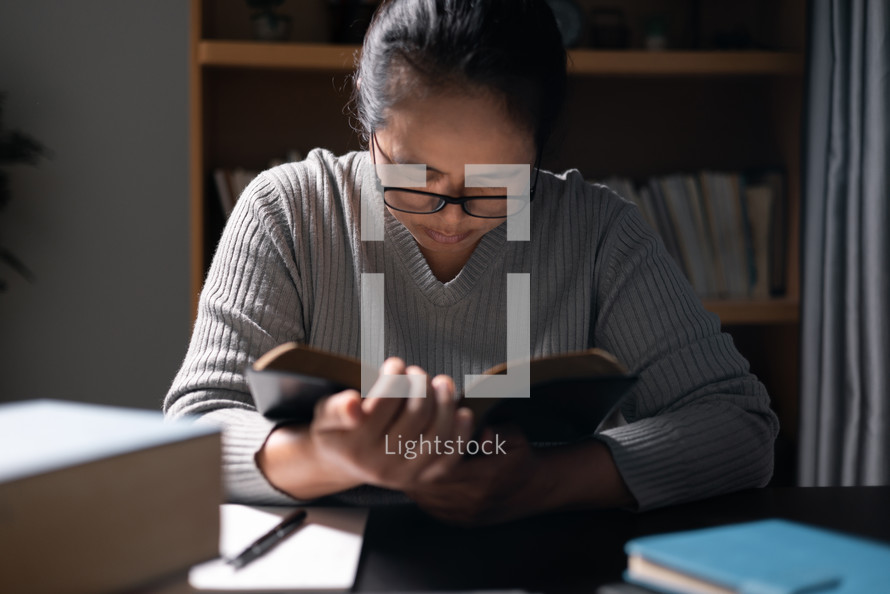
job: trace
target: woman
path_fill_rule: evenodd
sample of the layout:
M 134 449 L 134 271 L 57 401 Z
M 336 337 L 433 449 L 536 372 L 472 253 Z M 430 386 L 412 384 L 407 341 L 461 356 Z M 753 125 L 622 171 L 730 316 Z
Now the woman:
M 605 187 L 587 184 L 576 170 L 559 175 L 537 170 L 539 159 L 562 103 L 566 56 L 552 15 L 543 0 L 393 0 L 382 5 L 366 37 L 356 80 L 357 115 L 370 150 L 338 157 L 317 149 L 304 161 L 263 172 L 242 195 L 223 235 L 206 282 L 189 351 L 163 405 L 168 416 L 197 415 L 224 428 L 224 472 L 230 499 L 243 502 L 291 504 L 330 495 L 363 504 L 412 500 L 436 516 L 459 523 L 491 523 L 557 509 L 616 506 L 645 509 L 767 483 L 777 425 L 768 396 L 713 315 L 706 312 L 637 210 Z M 536 356 L 597 346 L 611 352 L 641 377 L 622 408 L 623 422 L 582 443 L 535 449 L 508 427 L 498 428 L 507 453 L 470 458 L 428 451 L 413 459 L 391 454 L 391 440 L 431 436 L 468 439 L 472 417 L 453 403 L 464 376 L 506 359 L 506 275 L 517 272 L 530 274 L 530 352 Z M 362 272 L 384 273 L 386 374 L 428 374 L 426 399 L 364 398 L 350 390 L 321 401 L 311 424 L 274 426 L 256 411 L 241 371 L 277 343 L 296 341 L 359 357 Z M 466 164 L 527 165 L 531 173 L 530 240 L 509 242 L 496 190 L 472 187 L 465 181 Z M 382 188 L 377 173 L 392 164 L 426 164 L 426 185 L 417 192 Z M 362 194 L 384 216 L 384 241 L 362 241 Z M 376 383 L 370 396 L 402 396 L 388 379 Z

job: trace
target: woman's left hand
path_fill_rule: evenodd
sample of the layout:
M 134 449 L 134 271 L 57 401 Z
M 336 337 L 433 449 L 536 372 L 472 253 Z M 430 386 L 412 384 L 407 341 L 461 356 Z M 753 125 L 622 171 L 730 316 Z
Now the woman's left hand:
M 504 453 L 478 454 L 472 457 L 447 459 L 425 471 L 412 486 L 404 491 L 426 512 L 447 522 L 463 525 L 493 524 L 534 514 L 541 508 L 541 500 L 548 485 L 541 484 L 543 476 L 539 471 L 539 458 L 526 439 L 516 428 L 500 427 L 496 430 L 489 428 L 483 432 L 480 442 L 491 440 L 502 445 Z

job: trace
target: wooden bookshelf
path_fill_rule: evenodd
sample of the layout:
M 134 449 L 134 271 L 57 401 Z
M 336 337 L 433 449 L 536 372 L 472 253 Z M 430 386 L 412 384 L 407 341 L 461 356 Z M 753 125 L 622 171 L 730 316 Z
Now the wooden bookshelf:
M 235 67 L 268 69 L 277 68 L 295 70 L 338 72 L 352 71 L 354 60 L 360 51 L 359 46 L 301 43 L 267 43 L 248 41 L 224 41 L 211 40 L 198 42 L 198 60 L 202 67 Z
M 804 68 L 804 55 L 798 52 L 740 51 L 668 51 L 660 52 L 638 51 L 601 51 L 580 49 L 569 51 L 569 73 L 577 76 L 801 76 Z M 273 44 L 249 41 L 207 40 L 198 43 L 198 63 L 205 67 L 229 67 L 326 71 L 330 72 L 351 71 L 360 52 L 360 46 L 304 43 L 279 43 Z
M 770 324 L 799 324 L 800 310 L 798 301 L 791 299 L 772 299 L 759 301 L 751 300 L 707 300 L 703 302 L 706 309 L 719 316 L 724 325 Z
M 638 76 L 753 76 L 762 75 L 795 76 L 802 74 L 804 62 L 803 55 L 797 52 L 737 51 L 663 51 L 659 52 L 627 50 L 623 51 L 571 50 L 569 54 L 569 73 L 576 76 L 595 75 Z
M 774 397 L 785 435 L 796 437 L 800 303 L 799 245 L 801 120 L 805 65 L 805 0 L 753 0 L 747 3 L 702 3 L 702 28 L 727 14 L 746 13 L 759 49 L 740 51 L 696 50 L 649 51 L 576 49 L 569 52 L 569 95 L 564 122 L 545 154 L 545 168 L 556 171 L 577 167 L 589 180 L 619 175 L 637 178 L 706 169 L 732 171 L 780 168 L 786 173 L 786 295 L 763 301 L 720 300 L 704 302 L 707 309 L 717 314 Z M 324 43 L 324 26 L 310 26 L 313 18 L 323 19 L 324 3 L 298 2 L 290 8 L 300 29 L 293 34 L 301 42 L 269 43 L 249 40 L 249 12 L 245 3 L 227 3 L 220 0 L 192 0 L 191 87 L 191 161 L 192 303 L 194 308 L 223 221 L 210 177 L 215 167 L 264 168 L 266 161 L 293 147 L 305 152 L 319 145 L 338 153 L 363 149 L 344 110 L 351 91 L 349 76 L 360 46 Z M 686 11 L 693 4 L 680 0 L 663 0 L 660 10 Z

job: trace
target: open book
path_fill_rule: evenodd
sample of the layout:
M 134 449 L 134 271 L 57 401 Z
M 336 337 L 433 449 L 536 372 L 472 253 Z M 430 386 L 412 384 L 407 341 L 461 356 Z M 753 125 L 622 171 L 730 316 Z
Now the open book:
M 485 426 L 509 423 L 517 424 L 531 442 L 569 442 L 589 437 L 616 412 L 619 402 L 637 380 L 610 354 L 599 348 L 510 363 L 510 373 L 524 365 L 527 369 L 530 389 L 524 394 L 498 393 L 499 397 L 469 398 L 466 393 L 492 393 L 493 378 L 508 372 L 508 365 L 504 363 L 483 372 L 461 395 L 459 405 L 473 410 L 476 433 Z M 361 391 L 363 366 L 360 360 L 292 342 L 280 345 L 265 354 L 245 371 L 257 408 L 270 420 L 311 421 L 315 405 L 321 398 L 348 389 Z M 376 374 L 376 370 L 365 369 L 366 374 Z

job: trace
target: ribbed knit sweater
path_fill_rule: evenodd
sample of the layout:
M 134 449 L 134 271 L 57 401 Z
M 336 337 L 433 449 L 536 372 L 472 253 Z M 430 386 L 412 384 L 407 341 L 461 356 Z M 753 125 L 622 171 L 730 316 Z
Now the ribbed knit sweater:
M 506 274 L 516 271 L 531 274 L 530 352 L 534 356 L 598 347 L 609 351 L 640 378 L 621 408 L 625 423 L 605 430 L 595 436 L 609 447 L 620 472 L 641 510 L 766 484 L 772 473 L 773 443 L 779 427 L 766 392 L 713 314 L 706 311 L 654 232 L 646 224 L 635 207 L 604 186 L 587 183 L 576 169 L 560 174 L 541 172 L 531 211 L 531 241 L 507 241 L 504 224 L 485 234 L 462 271 L 447 284 L 437 280 L 408 230 L 385 210 L 378 180 L 366 151 L 338 156 L 316 149 L 302 162 L 282 165 L 261 173 L 242 194 L 224 230 L 200 297 L 199 309 L 188 352 L 163 404 L 167 417 L 194 415 L 223 427 L 223 472 L 229 501 L 257 504 L 294 504 L 298 501 L 270 485 L 254 459 L 274 425 L 257 412 L 243 374 L 245 367 L 277 344 L 292 340 L 356 357 L 360 356 L 361 272 L 385 273 L 385 351 L 434 374 L 451 374 L 460 389 L 463 376 L 483 370 L 506 359 Z M 361 187 L 372 188 L 373 207 L 384 211 L 385 241 L 361 241 Z M 344 501 L 365 505 L 407 501 L 402 493 L 365 485 L 337 495 Z

